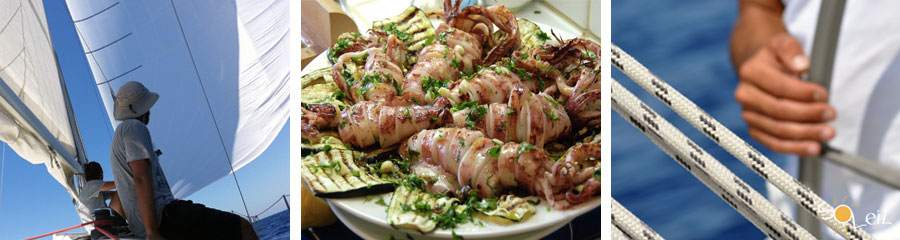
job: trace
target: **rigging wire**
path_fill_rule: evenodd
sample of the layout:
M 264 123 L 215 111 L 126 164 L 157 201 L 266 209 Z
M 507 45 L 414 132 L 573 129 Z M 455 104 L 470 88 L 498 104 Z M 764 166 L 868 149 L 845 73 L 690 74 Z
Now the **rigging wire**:
M 69 18 L 73 20 L 73 26 L 76 31 L 76 33 L 80 39 L 85 39 L 78 26 L 74 21 L 74 19 L 69 10 L 67 5 L 64 0 L 59 0 L 62 6 L 66 11 L 69 16 Z M 111 86 L 110 86 L 108 78 L 100 65 L 100 62 L 96 58 L 94 54 L 90 54 L 92 59 L 96 62 L 97 67 L 104 79 L 110 89 L 110 93 L 113 93 Z M 98 112 L 102 123 L 107 121 L 108 115 L 103 113 L 103 108 L 98 108 Z M 101 99 L 99 88 L 95 93 L 95 97 L 99 106 L 104 106 Z M 106 128 L 109 139 L 112 139 L 112 133 L 111 124 L 103 124 Z M 87 48 L 87 52 L 91 52 L 93 51 L 88 44 L 87 41 L 79 41 L 83 43 L 85 48 Z M 84 59 L 86 60 L 82 62 L 86 69 L 91 69 L 87 62 L 87 58 Z M 93 74 L 90 74 L 91 78 L 88 80 L 93 80 L 92 85 L 96 85 L 96 81 L 93 77 Z
M 232 160 L 227 148 L 217 121 L 207 94 L 195 60 L 189 43 L 187 39 L 177 10 L 172 0 L 169 1 L 171 5 L 184 41 L 187 50 L 192 62 L 198 82 L 201 88 L 202 94 L 206 101 L 209 112 L 215 127 L 226 158 L 227 163 L 230 169 L 246 213 L 248 218 L 250 218 L 250 216 L 248 208 L 232 163 Z

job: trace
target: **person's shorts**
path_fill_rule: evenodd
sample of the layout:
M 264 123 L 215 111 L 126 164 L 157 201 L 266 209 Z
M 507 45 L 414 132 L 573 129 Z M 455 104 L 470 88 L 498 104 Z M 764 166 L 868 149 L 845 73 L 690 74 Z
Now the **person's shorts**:
M 163 215 L 160 227 L 160 232 L 162 236 L 168 239 L 241 239 L 241 217 L 235 214 L 207 207 L 205 205 L 193 203 L 192 201 L 176 200 L 166 205 L 163 211 Z

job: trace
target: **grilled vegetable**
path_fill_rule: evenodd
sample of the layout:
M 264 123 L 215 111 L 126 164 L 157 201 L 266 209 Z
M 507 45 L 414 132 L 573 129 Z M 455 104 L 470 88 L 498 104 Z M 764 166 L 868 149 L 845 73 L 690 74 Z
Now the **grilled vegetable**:
M 396 16 L 382 20 L 373 22 L 372 29 L 378 30 L 390 34 L 395 35 L 403 44 L 406 48 L 409 56 L 405 65 L 411 65 L 416 62 L 416 53 L 425 46 L 436 41 L 434 28 L 425 13 L 421 10 L 414 6 L 410 6 L 400 14 Z
M 312 189 L 317 197 L 336 198 L 344 198 L 392 191 L 394 188 L 391 183 L 378 177 L 375 169 L 367 165 L 362 159 L 362 154 L 353 150 L 332 149 L 328 151 L 323 151 L 303 158 L 302 163 L 302 175 L 304 180 Z
M 387 217 L 388 221 L 393 227 L 407 229 L 416 230 L 422 233 L 431 232 L 439 224 L 435 221 L 436 217 L 448 212 L 451 208 L 458 213 L 463 213 L 466 209 L 465 205 L 460 205 L 458 199 L 447 197 L 436 197 L 433 195 L 417 189 L 410 189 L 405 186 L 399 186 L 393 194 L 392 198 L 387 210 Z
M 520 34 L 520 39 L 519 50 L 525 51 L 537 46 L 543 45 L 550 37 L 548 33 L 542 31 L 540 27 L 531 21 L 519 18 L 518 23 Z
M 518 197 L 514 195 L 506 195 L 499 198 L 496 203 L 496 208 L 489 211 L 484 211 L 487 209 L 477 208 L 475 209 L 485 215 L 491 217 L 497 217 L 516 222 L 518 222 L 536 213 L 536 211 L 533 205 L 529 203 L 523 198 Z
M 344 94 L 338 94 L 339 90 L 332 78 L 330 67 L 325 67 L 311 72 L 301 77 L 301 103 L 306 104 L 332 104 L 336 106 L 344 106 L 348 105 L 342 100 L 346 98 Z

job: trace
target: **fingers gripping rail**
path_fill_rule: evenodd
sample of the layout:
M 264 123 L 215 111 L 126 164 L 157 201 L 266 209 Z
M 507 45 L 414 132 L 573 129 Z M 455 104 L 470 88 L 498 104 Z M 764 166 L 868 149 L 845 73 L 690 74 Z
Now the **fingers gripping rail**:
M 645 67 L 617 46 L 612 44 L 611 51 L 611 61 L 613 65 L 638 84 L 668 106 L 679 115 L 765 179 L 774 185 L 805 209 L 843 237 L 850 240 L 872 239 L 870 235 L 857 226 L 850 224 L 842 224 L 830 216 L 835 209 L 830 204 L 814 193 L 776 165 L 769 159 L 740 138 L 667 83 L 653 74 Z M 619 107 L 628 102 L 619 102 L 616 98 L 626 98 L 631 95 L 637 102 L 641 101 L 613 80 L 612 94 L 613 98 L 613 107 L 621 114 L 625 115 Z M 633 119 L 632 124 L 647 131 L 649 127 L 657 128 L 652 124 L 671 126 L 667 121 L 655 115 L 647 116 L 661 120 L 654 123 L 644 122 L 651 125 L 636 124 L 645 119 L 636 119 L 637 116 L 643 117 L 647 115 L 628 115 Z M 668 152 L 664 146 L 677 145 L 677 143 L 659 143 L 652 137 L 661 134 L 656 131 L 651 132 L 645 131 L 646 135 Z M 686 162 L 690 163 L 685 156 L 690 157 L 690 152 L 682 152 L 686 155 L 672 155 L 687 168 Z M 653 110 L 640 103 L 634 108 L 646 108 L 648 114 Z M 700 148 L 693 144 L 694 149 L 703 152 Z M 632 110 L 632 114 L 641 113 Z M 767 204 L 762 205 L 772 205 L 762 198 Z

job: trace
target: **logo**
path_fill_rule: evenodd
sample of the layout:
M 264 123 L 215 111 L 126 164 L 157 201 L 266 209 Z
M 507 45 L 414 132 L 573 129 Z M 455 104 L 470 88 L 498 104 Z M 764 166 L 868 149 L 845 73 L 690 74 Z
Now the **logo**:
M 838 222 L 838 229 L 846 229 L 847 225 L 855 226 L 860 228 L 877 225 L 890 225 L 893 223 L 887 221 L 887 214 L 877 210 L 873 213 L 866 213 L 864 220 L 860 225 L 856 220 L 856 215 L 854 212 L 852 207 L 861 207 L 861 204 L 855 203 L 848 205 L 846 201 L 851 196 L 845 195 L 842 199 L 840 205 L 835 197 L 832 205 L 838 205 L 828 214 L 828 205 L 825 203 L 821 204 L 817 209 L 819 213 L 827 213 L 819 216 L 825 215 L 823 220 L 827 221 L 833 219 Z M 837 234 L 836 230 L 833 234 Z

